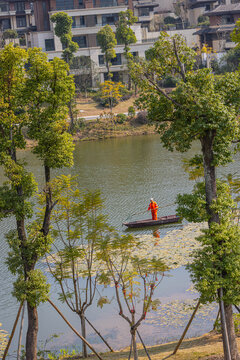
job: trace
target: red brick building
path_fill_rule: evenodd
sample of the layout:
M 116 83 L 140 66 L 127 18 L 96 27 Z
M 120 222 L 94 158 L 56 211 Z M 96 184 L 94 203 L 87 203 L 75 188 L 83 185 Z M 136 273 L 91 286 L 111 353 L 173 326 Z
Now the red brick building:
M 210 26 L 207 28 L 200 29 L 197 33 L 200 37 L 201 44 L 206 44 L 211 47 L 217 52 L 224 52 L 224 51 L 234 47 L 235 45 L 231 40 L 230 35 L 234 28 L 236 22 L 240 16 L 240 3 L 235 3 L 233 4 L 228 4 L 220 5 L 214 9 L 210 11 L 205 13 L 206 16 L 209 16 Z

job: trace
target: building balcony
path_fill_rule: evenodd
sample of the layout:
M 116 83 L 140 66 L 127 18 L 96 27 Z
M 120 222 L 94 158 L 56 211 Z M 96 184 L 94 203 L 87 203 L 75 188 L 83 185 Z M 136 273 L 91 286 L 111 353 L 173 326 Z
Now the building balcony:
M 230 41 L 226 41 L 225 46 L 224 44 L 225 49 L 232 49 L 236 47 L 236 44 L 234 42 Z
M 1 12 L 0 13 L 0 17 L 5 17 L 10 15 L 10 12 L 8 11 L 3 11 Z
M 93 34 L 97 34 L 101 27 L 105 25 L 99 24 L 93 27 L 76 27 L 72 28 L 72 34 L 75 35 L 84 35 Z M 116 31 L 116 27 L 115 26 L 111 26 L 111 27 L 114 32 Z
M 145 15 L 147 16 L 139 16 L 138 19 L 139 22 L 150 22 L 152 20 L 153 16 L 149 15 Z
M 64 10 L 69 16 L 74 17 L 80 16 L 95 15 L 103 15 L 119 13 L 122 11 L 126 11 L 128 8 L 128 7 L 124 5 L 122 6 L 107 7 L 95 8 L 90 8 L 78 9 Z M 49 12 L 50 16 L 60 11 L 57 10 L 54 10 Z

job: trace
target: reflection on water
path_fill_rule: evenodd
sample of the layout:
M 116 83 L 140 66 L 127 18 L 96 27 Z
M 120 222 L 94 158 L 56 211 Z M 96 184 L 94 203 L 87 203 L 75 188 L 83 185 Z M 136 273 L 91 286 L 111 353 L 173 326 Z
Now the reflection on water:
M 79 186 L 90 190 L 100 189 L 105 200 L 105 207 L 104 211 L 108 216 L 110 224 L 122 233 L 131 232 L 136 235 L 151 234 L 156 242 L 170 230 L 176 228 L 181 228 L 181 224 L 166 225 L 159 228 L 152 228 L 128 230 L 123 228 L 122 223 L 132 214 L 143 212 L 141 219 L 151 216 L 146 212 L 151 196 L 157 201 L 159 207 L 174 203 L 177 194 L 191 191 L 193 184 L 183 172 L 181 160 L 189 157 L 199 149 L 195 143 L 192 151 L 186 154 L 173 153 L 169 152 L 161 146 L 158 135 L 123 138 L 81 143 L 76 145 L 75 156 L 75 166 L 69 171 L 78 177 Z M 117 304 L 113 302 L 101 310 L 94 305 L 87 314 L 89 318 L 116 349 L 129 345 L 128 325 L 118 315 Z M 0 301 L 0 321 L 5 329 L 10 331 L 17 312 L 17 305 L 15 299 L 11 296 L 12 286 L 12 279 L 4 262 L 8 249 L 3 235 L 14 226 L 14 222 L 9 219 L 1 222 L 0 263 L 1 276 L 0 281 L 1 294 Z M 69 345 L 78 345 L 79 341 L 47 303 L 39 307 L 40 333 L 40 339 L 45 339 L 54 333 L 65 333 L 55 342 L 55 346 L 65 347 Z M 171 277 L 164 280 L 155 295 L 165 302 L 175 298 L 183 299 L 190 297 L 186 291 L 190 286 L 189 276 L 184 268 L 180 268 L 171 272 Z M 169 338 L 178 336 L 181 332 L 181 328 L 171 330 L 160 326 L 161 321 L 157 326 L 153 324 L 146 324 L 139 330 L 148 344 L 154 344 Z M 58 287 L 52 283 L 51 294 L 52 301 L 56 303 L 76 329 L 80 329 L 79 319 L 64 305 L 58 301 Z M 29 151 L 20 154 L 29 164 L 29 168 L 35 175 L 39 183 L 43 183 L 43 172 L 39 162 Z M 174 214 L 175 210 L 175 204 L 159 210 L 158 216 Z M 192 333 L 203 332 L 212 328 L 208 322 L 202 326 L 192 327 Z M 97 337 L 91 333 L 89 339 L 99 348 L 104 349 Z M 230 165 L 226 171 L 238 172 L 239 162 Z M 100 292 L 112 298 L 112 289 L 106 289 L 100 288 Z M 63 173 L 68 174 L 69 170 L 65 169 Z M 40 268 L 44 268 L 45 264 L 40 264 Z M 0 176 L 0 182 L 4 179 Z M 137 220 L 136 216 L 131 220 Z M 47 273 L 50 282 L 52 282 Z

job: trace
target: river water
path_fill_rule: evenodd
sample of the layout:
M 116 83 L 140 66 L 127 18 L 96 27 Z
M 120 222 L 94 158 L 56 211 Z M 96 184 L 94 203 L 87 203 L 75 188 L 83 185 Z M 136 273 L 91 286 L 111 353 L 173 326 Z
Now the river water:
M 190 192 L 194 184 L 189 180 L 182 167 L 182 160 L 190 157 L 200 150 L 197 142 L 187 154 L 172 153 L 163 148 L 158 135 L 145 136 L 110 139 L 103 141 L 85 142 L 77 144 L 74 155 L 75 164 L 72 169 L 63 169 L 65 174 L 70 173 L 78 176 L 78 181 L 81 188 L 91 190 L 100 189 L 105 202 L 104 212 L 108 215 L 109 223 L 121 233 L 126 231 L 122 226 L 122 222 L 131 214 L 146 210 L 151 196 L 157 201 L 159 206 L 175 203 L 176 194 Z M 102 310 L 94 306 L 88 310 L 87 316 L 110 342 L 115 349 L 119 349 L 129 345 L 129 337 L 128 326 L 118 314 L 117 306 L 113 301 L 110 305 L 106 305 Z M 1 291 L 0 304 L 0 321 L 5 330 L 10 331 L 17 312 L 18 306 L 11 294 L 13 278 L 9 273 L 4 262 L 8 249 L 3 235 L 14 225 L 13 220 L 9 219 L 0 223 L 1 234 L 0 251 L 0 287 Z M 80 347 L 79 340 L 52 309 L 49 304 L 44 304 L 39 307 L 39 340 L 43 342 L 53 334 L 63 334 L 47 346 L 52 348 L 67 347 Z M 187 299 L 193 297 L 187 291 L 191 285 L 189 275 L 184 268 L 171 271 L 171 277 L 164 280 L 155 295 L 164 303 L 177 299 Z M 184 324 L 173 328 L 162 324 L 160 319 L 156 323 L 146 322 L 139 330 L 148 345 L 160 343 L 168 339 L 175 339 L 181 334 Z M 80 329 L 79 319 L 65 306 L 58 301 L 58 289 L 47 273 L 51 287 L 51 299 L 56 303 L 76 329 Z M 26 160 L 39 183 L 43 182 L 43 174 L 40 162 L 30 151 L 21 152 L 21 157 Z M 201 334 L 211 329 L 213 323 L 209 320 L 201 321 L 198 318 L 189 331 L 189 335 Z M 236 155 L 236 161 L 225 169 L 221 169 L 220 173 L 240 173 L 239 155 Z M 105 348 L 90 329 L 88 340 L 99 349 L 104 350 Z M 159 215 L 174 214 L 175 204 L 160 210 Z M 152 234 L 152 229 L 134 230 L 135 235 Z M 177 227 L 174 225 L 160 228 L 160 237 L 168 231 Z M 112 289 L 104 290 L 104 294 L 112 296 Z M 12 354 L 16 344 L 16 340 L 12 347 Z M 3 178 L 0 174 L 0 181 L 3 182 Z M 14 359 L 13 353 L 10 358 Z

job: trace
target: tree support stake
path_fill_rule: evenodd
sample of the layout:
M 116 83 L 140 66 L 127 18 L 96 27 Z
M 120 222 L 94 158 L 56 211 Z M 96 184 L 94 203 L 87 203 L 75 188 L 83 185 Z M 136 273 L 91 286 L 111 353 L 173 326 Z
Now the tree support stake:
M 143 346 L 149 360 L 151 360 L 151 358 L 143 341 L 141 336 L 140 335 L 139 331 L 137 329 L 136 331 Z
M 111 352 L 115 352 L 114 351 L 110 345 L 108 343 L 103 337 L 101 334 L 88 319 L 87 319 L 84 315 L 85 319 L 89 325 L 96 333 L 102 340 L 110 350 Z
M 86 344 L 90 349 L 96 355 L 98 359 L 103 360 L 102 356 L 101 358 L 100 356 L 88 342 L 88 341 L 79 334 L 76 329 L 73 328 L 73 327 L 61 312 L 56 306 L 57 305 L 54 305 L 50 299 L 46 299 L 59 314 L 67 324 L 72 330 L 82 341 L 86 343 Z
M 164 360 L 176 354 L 183 341 L 188 330 L 195 316 L 200 305 L 200 300 L 199 300 L 190 319 L 186 327 L 185 328 L 183 333 L 179 341 L 172 354 L 169 355 L 162 360 Z
M 221 316 L 222 330 L 222 334 L 224 339 L 224 343 L 226 352 L 226 360 L 231 360 L 231 354 L 230 350 L 229 339 L 227 330 L 226 319 L 225 314 L 224 303 L 222 299 L 223 295 L 223 289 L 221 288 L 218 290 L 220 307 Z
M 17 360 L 20 360 L 21 350 L 22 334 L 23 330 L 24 316 L 25 305 L 25 301 L 24 300 L 22 310 L 22 314 L 20 326 L 19 335 L 18 345 L 17 356 Z
M 19 308 L 16 319 L 13 326 L 11 334 L 9 338 L 7 346 L 4 352 L 2 360 L 5 360 L 8 353 L 8 351 L 12 341 L 16 328 L 21 312 L 23 306 L 23 302 L 22 302 L 19 307 Z

